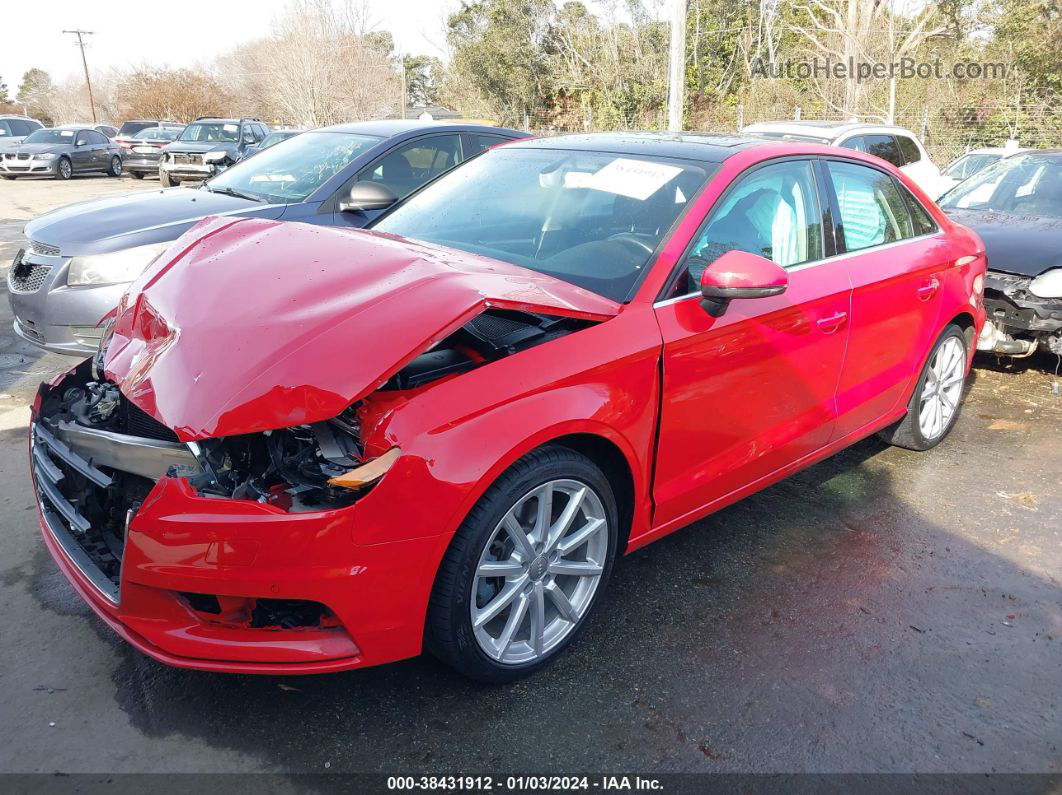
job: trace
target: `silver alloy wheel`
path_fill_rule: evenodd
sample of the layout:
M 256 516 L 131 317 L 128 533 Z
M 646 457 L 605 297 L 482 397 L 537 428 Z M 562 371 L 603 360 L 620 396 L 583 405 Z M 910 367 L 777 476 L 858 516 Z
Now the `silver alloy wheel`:
M 479 646 L 490 657 L 501 664 L 523 664 L 542 658 L 565 639 L 589 609 L 603 572 L 609 549 L 608 519 L 599 495 L 585 483 L 569 479 L 558 479 L 539 485 L 523 496 L 510 508 L 492 532 L 477 564 L 470 600 L 471 623 Z
M 922 435 L 928 442 L 940 437 L 948 427 L 959 406 L 965 375 L 965 351 L 958 337 L 948 336 L 936 351 L 929 367 L 919 402 L 919 429 Z
M 68 179 L 72 173 L 72 167 L 70 161 L 66 159 L 61 159 L 58 164 L 58 168 L 63 179 Z
M 122 160 L 118 157 L 113 157 L 111 163 L 111 172 L 112 176 L 116 177 L 120 177 L 122 172 Z

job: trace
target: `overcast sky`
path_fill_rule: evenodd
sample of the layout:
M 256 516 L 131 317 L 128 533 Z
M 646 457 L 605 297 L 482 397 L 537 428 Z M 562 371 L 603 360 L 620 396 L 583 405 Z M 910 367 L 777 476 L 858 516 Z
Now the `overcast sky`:
M 266 34 L 275 16 L 284 9 L 288 0 L 179 0 L 173 3 L 126 4 L 96 0 L 48 0 L 41 6 L 31 0 L 4 0 L 0 32 L 0 76 L 13 98 L 24 71 L 32 67 L 45 68 L 56 82 L 81 72 L 81 63 L 75 37 L 61 33 L 65 29 L 80 28 L 96 32 L 87 38 L 86 52 L 91 73 L 144 64 L 184 67 L 209 62 L 235 45 Z M 446 10 L 457 5 L 457 0 L 368 0 L 369 11 L 376 28 L 391 31 L 401 52 L 440 55 Z

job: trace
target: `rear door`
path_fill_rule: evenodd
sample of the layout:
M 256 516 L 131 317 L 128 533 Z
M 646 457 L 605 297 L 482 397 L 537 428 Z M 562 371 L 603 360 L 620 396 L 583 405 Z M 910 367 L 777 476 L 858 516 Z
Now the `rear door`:
M 658 525 L 694 514 L 708 505 L 735 494 L 825 446 L 832 437 L 836 412 L 835 397 L 846 348 L 851 292 L 846 262 L 833 257 L 832 222 L 819 188 L 820 174 L 810 159 L 770 162 L 738 177 L 713 208 L 686 255 L 687 273 L 680 273 L 679 295 L 659 302 L 655 308 L 664 341 L 662 402 L 654 491 L 657 510 L 653 522 Z M 733 300 L 723 315 L 714 319 L 699 306 L 698 278 L 705 265 L 734 248 L 767 257 L 788 270 L 789 286 L 782 295 L 752 300 Z
M 841 436 L 864 429 L 903 404 L 908 389 L 936 335 L 939 322 L 939 292 L 948 264 L 949 246 L 924 210 L 912 216 L 912 195 L 885 170 L 856 162 L 827 159 L 824 166 L 830 178 L 825 180 L 837 221 L 836 237 L 853 286 L 850 333 L 847 354 L 838 389 L 837 435 Z

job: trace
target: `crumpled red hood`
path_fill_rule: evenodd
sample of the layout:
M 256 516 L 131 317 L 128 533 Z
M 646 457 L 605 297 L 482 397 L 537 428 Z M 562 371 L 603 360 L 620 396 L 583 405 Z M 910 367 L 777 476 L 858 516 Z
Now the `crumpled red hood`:
M 565 282 L 487 258 L 362 230 L 347 230 L 265 220 L 207 218 L 183 236 L 131 286 L 116 310 L 114 333 L 104 358 L 103 370 L 137 406 L 171 428 L 185 441 L 262 431 L 328 419 L 379 386 L 404 365 L 487 307 L 519 309 L 602 321 L 620 311 L 617 303 Z

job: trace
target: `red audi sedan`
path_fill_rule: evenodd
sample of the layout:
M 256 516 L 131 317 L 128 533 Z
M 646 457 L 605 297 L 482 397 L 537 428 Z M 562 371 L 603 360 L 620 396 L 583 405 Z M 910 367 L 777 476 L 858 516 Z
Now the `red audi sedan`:
M 354 214 L 391 205 L 367 231 L 250 219 L 206 219 L 156 260 L 125 295 L 97 356 L 41 387 L 34 408 L 30 452 L 44 541 L 69 580 L 106 623 L 138 649 L 167 664 L 212 671 L 291 674 L 336 671 L 401 660 L 428 650 L 471 678 L 510 681 L 544 666 L 573 641 L 602 597 L 614 560 L 874 433 L 899 446 L 926 451 L 944 439 L 956 420 L 975 340 L 983 323 L 984 247 L 975 234 L 944 216 L 911 181 L 881 159 L 837 148 L 699 135 L 612 134 L 521 141 L 494 148 L 397 203 L 378 185 L 357 182 L 331 212 Z

